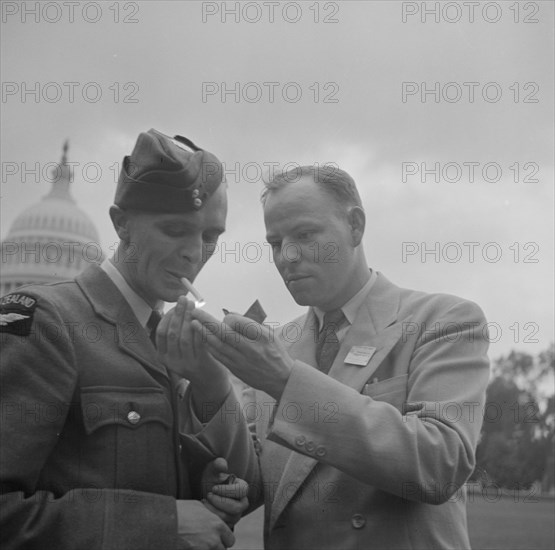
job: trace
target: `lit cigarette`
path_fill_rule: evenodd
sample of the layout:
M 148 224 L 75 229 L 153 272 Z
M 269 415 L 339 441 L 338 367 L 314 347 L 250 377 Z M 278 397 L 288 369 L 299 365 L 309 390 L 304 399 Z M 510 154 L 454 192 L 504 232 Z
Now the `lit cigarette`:
M 183 276 L 180 280 L 185 287 L 188 291 L 190 293 L 194 296 L 195 300 L 195 307 L 200 308 L 204 306 L 206 302 L 188 279 Z

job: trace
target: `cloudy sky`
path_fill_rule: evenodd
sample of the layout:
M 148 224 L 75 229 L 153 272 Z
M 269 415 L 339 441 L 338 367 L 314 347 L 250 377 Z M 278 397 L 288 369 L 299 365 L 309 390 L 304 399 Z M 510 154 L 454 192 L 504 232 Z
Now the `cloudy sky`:
M 4 240 L 16 215 L 49 192 L 48 165 L 59 160 L 64 139 L 70 139 L 69 160 L 76 163 L 72 192 L 78 204 L 95 222 L 107 253 L 117 240 L 108 216 L 122 157 L 130 152 L 139 133 L 153 127 L 167 134 L 187 136 L 222 159 L 226 168 L 230 201 L 228 228 L 214 257 L 196 281 L 212 313 L 219 315 L 220 307 L 241 311 L 259 297 L 271 321 L 287 321 L 303 311 L 291 299 L 270 259 L 259 202 L 259 175 L 270 166 L 334 163 L 350 173 L 358 183 L 369 218 L 364 244 L 370 265 L 401 286 L 462 296 L 480 303 L 490 322 L 492 358 L 515 348 L 532 354 L 545 348 L 553 338 L 553 120 L 553 2 L 448 2 L 434 14 L 434 2 L 215 2 L 173 1 L 169 2 L 90 2 L 71 8 L 66 2 L 2 2 L 1 236 Z M 23 173 L 38 164 L 41 177 Z

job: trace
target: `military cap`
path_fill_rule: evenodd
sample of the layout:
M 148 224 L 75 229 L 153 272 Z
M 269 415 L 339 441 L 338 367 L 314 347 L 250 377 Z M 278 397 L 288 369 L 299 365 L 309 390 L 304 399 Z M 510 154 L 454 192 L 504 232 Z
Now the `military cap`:
M 198 147 L 190 140 L 178 135 L 172 138 L 152 129 L 147 132 L 141 133 L 130 156 L 124 157 L 114 201 L 119 208 L 165 213 L 179 213 L 198 210 L 215 191 L 223 180 L 223 170 L 222 165 L 215 155 Z

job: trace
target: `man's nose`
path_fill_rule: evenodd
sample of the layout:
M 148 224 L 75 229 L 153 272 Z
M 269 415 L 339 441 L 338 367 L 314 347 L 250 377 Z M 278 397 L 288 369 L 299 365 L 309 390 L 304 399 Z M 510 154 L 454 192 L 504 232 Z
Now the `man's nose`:
M 279 261 L 285 264 L 290 263 L 294 263 L 299 262 L 302 256 L 302 252 L 301 247 L 298 242 L 292 241 L 283 241 L 279 255 Z
M 187 259 L 192 265 L 196 265 L 202 262 L 203 256 L 207 253 L 204 249 L 202 235 L 188 235 L 182 242 L 180 248 L 180 252 L 181 256 Z

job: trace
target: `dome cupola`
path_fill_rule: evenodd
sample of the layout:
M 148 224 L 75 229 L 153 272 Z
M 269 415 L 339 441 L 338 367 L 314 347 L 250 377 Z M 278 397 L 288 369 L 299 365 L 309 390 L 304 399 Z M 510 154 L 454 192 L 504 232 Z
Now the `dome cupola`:
M 99 262 L 104 258 L 96 228 L 87 214 L 77 206 L 69 190 L 72 179 L 71 167 L 67 164 L 68 140 L 63 145 L 63 153 L 60 163 L 51 171 L 52 186 L 49 193 L 43 197 L 41 201 L 24 210 L 14 221 L 5 240 L 1 243 L 2 253 L 2 269 L 0 281 L 0 295 L 3 295 L 24 284 L 50 282 L 73 278 L 92 262 Z

